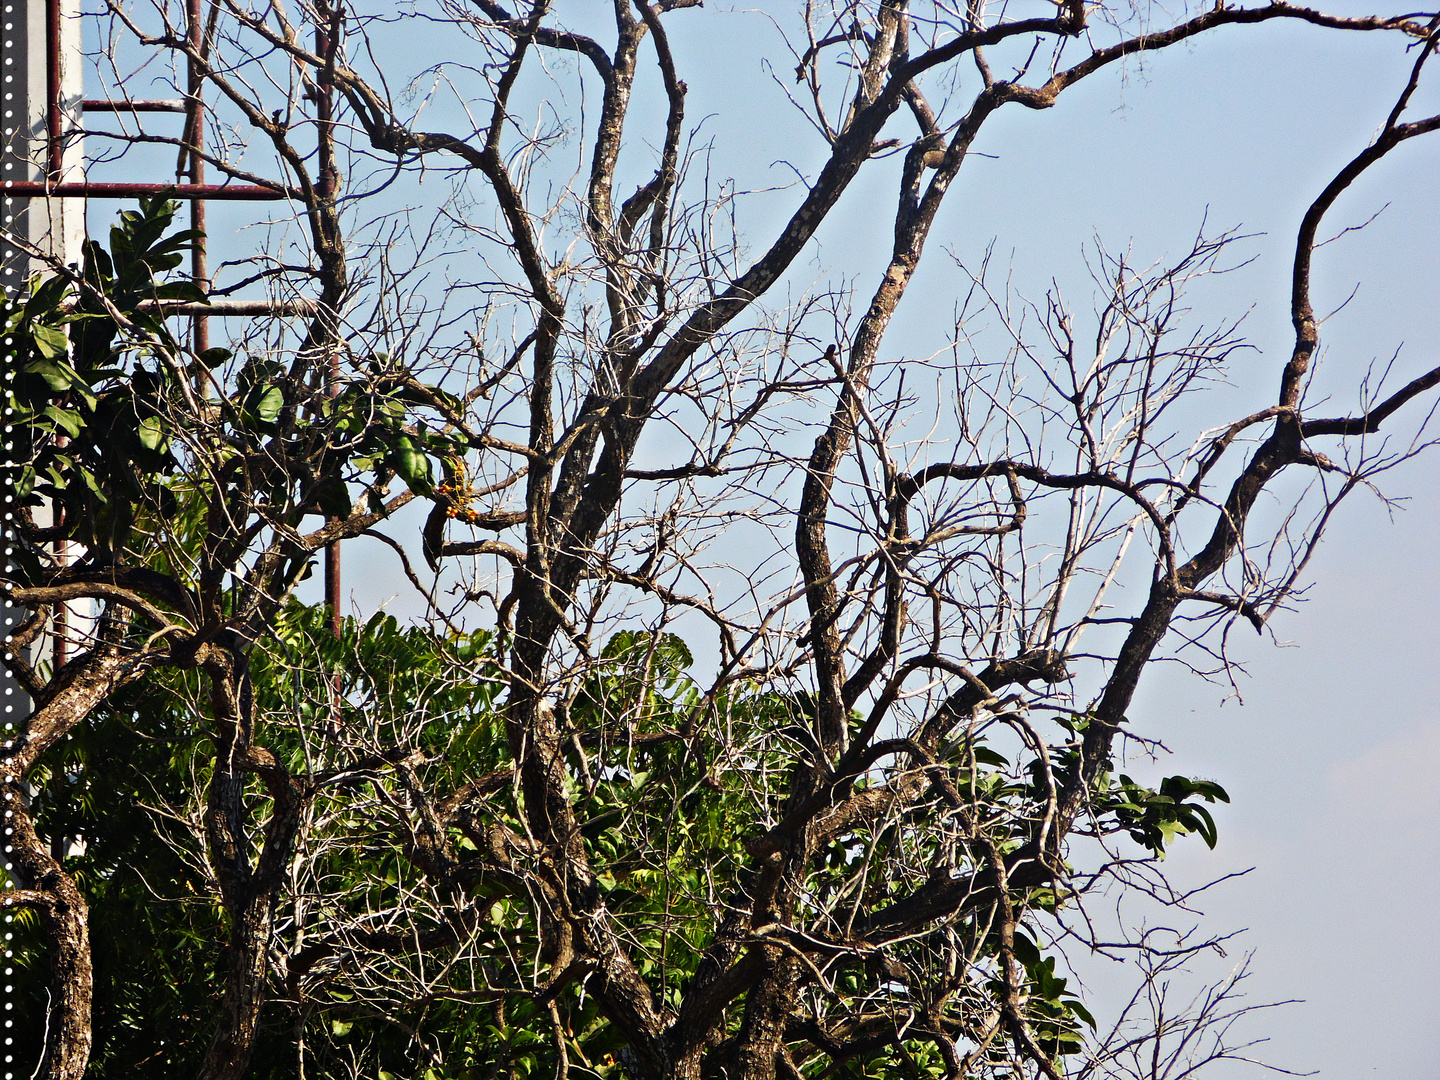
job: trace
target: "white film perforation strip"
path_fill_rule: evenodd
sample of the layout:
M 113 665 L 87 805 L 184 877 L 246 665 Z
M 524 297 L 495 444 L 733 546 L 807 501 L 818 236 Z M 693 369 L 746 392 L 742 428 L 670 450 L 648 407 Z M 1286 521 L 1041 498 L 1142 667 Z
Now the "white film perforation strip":
M 0 24 L 0 130 L 0 181 L 21 177 L 18 140 L 22 137 L 22 122 L 26 112 L 26 52 L 16 31 L 25 12 L 15 0 L 3 4 L 3 20 Z M 14 377 L 15 341 L 7 334 L 0 338 L 0 380 L 4 380 L 4 413 L 0 427 L 4 455 L 0 459 L 0 550 L 7 572 L 13 555 L 12 534 L 15 508 L 12 468 L 12 413 L 8 403 L 9 382 Z M 4 1080 L 14 1080 L 13 977 L 13 915 L 6 913 L 0 927 L 0 960 L 0 1015 L 3 1019 L 3 1071 Z M 0 741 L 8 747 L 25 703 L 22 694 L 7 668 L 0 668 Z M 21 291 L 25 264 L 9 245 L 0 245 L 0 311 Z M 11 809 L 6 805 L 0 823 L 0 889 L 14 886 L 9 872 L 12 841 Z M 19 230 L 23 202 L 6 192 L 0 195 L 0 227 L 8 234 Z M 0 617 L 7 651 L 19 612 L 0 597 Z

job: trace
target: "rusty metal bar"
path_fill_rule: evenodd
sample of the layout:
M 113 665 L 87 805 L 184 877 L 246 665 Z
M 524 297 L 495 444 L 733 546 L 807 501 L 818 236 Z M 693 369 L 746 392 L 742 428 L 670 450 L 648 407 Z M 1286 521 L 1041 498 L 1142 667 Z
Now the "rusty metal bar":
M 153 183 L 71 182 L 56 183 L 33 181 L 4 181 L 3 193 L 16 196 L 39 197 L 133 198 L 170 194 L 178 198 L 196 198 L 231 200 L 274 201 L 286 199 L 289 193 L 285 189 L 254 185 L 183 185 Z
M 309 317 L 314 315 L 317 306 L 311 301 L 302 299 L 290 301 L 248 300 L 222 300 L 213 300 L 210 304 L 171 302 L 152 300 L 141 301 L 138 306 L 141 311 L 162 310 L 166 315 L 183 316 L 205 315 L 215 317 L 275 315 Z
M 64 173 L 63 136 L 61 101 L 61 0 L 46 0 L 46 85 L 47 97 L 46 120 L 46 178 L 49 186 L 58 187 Z M 57 604 L 52 616 L 52 682 L 66 662 L 69 630 L 69 605 L 63 600 Z M 55 560 L 57 567 L 63 568 L 67 559 L 67 542 L 62 538 L 55 544 Z M 56 234 L 55 220 L 52 216 L 49 222 L 53 240 L 63 246 L 64 225 Z M 51 501 L 52 520 L 63 512 Z M 56 442 L 63 446 L 67 441 L 62 435 Z M 13 186 L 7 183 L 7 191 Z
M 341 14 L 339 6 L 332 8 L 328 2 L 321 0 L 316 6 L 316 54 L 321 62 L 317 75 L 316 100 L 318 165 L 317 194 L 322 204 L 331 204 L 334 198 L 336 173 L 334 155 L 333 108 L 331 80 L 339 37 Z M 332 630 L 337 639 L 341 637 L 343 629 L 340 543 L 335 541 L 327 545 L 325 563 L 326 600 L 331 610 Z M 339 352 L 332 345 L 328 359 L 328 393 L 333 398 L 340 393 Z M 339 720 L 339 677 L 337 673 L 336 680 L 335 722 Z
M 53 181 L 61 180 L 63 172 L 62 125 L 61 98 L 62 94 L 61 81 L 60 39 L 61 33 L 61 0 L 46 0 L 46 21 L 47 105 L 46 115 L 47 135 L 47 178 Z
M 179 99 L 133 100 L 92 99 L 82 101 L 81 106 L 84 112 L 131 112 L 135 113 L 148 112 L 183 113 L 187 111 L 186 101 Z
M 186 141 L 189 145 L 189 187 L 203 190 L 205 177 L 203 154 L 204 136 L 203 81 L 197 59 L 191 58 L 188 62 Z M 199 233 L 192 247 L 192 280 L 204 293 L 209 291 L 207 256 L 205 199 L 196 197 L 190 200 L 191 228 Z M 187 38 L 193 54 L 198 55 L 203 48 L 202 0 L 187 0 Z M 208 318 L 203 313 L 192 316 L 192 351 L 199 356 L 210 348 Z
M 52 681 L 67 661 L 70 624 L 69 602 L 62 600 L 54 607 L 51 620 L 52 638 Z M 55 566 L 62 571 L 68 560 L 68 542 L 62 538 L 55 543 Z M 61 511 L 52 500 L 51 504 L 52 522 L 61 515 Z M 62 446 L 69 442 L 61 435 L 57 440 L 57 445 Z
M 62 601 L 57 604 L 52 617 L 52 676 L 63 668 L 68 659 L 69 609 L 67 602 Z M 56 565 L 61 568 L 65 566 L 67 543 L 62 540 L 56 544 Z

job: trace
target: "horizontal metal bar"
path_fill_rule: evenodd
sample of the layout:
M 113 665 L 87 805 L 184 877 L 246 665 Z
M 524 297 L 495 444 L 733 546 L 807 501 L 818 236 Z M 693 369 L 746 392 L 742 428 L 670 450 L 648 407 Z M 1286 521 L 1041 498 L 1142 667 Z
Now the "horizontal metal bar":
M 139 305 L 141 310 L 162 310 L 166 315 L 203 316 L 213 316 L 217 317 L 270 315 L 293 316 L 312 316 L 317 308 L 313 301 L 303 299 L 290 301 L 246 300 L 218 299 L 209 304 L 168 302 L 159 300 L 144 300 Z
M 82 100 L 82 110 L 88 112 L 154 112 L 183 113 L 187 111 L 187 103 L 182 99 L 138 100 L 110 99 Z
M 37 181 L 4 181 L 2 194 L 29 197 L 132 198 L 165 195 L 189 199 L 272 201 L 286 199 L 288 194 L 284 189 L 253 185 L 185 185 L 146 183 L 98 183 L 76 182 L 49 183 Z

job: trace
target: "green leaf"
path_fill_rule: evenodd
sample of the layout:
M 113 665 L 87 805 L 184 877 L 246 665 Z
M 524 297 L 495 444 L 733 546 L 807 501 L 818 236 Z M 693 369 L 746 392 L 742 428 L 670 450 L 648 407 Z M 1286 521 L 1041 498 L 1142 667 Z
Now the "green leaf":
M 343 1037 L 349 1034 L 353 1027 L 353 1022 L 334 1019 L 331 1023 L 332 1033 L 337 1037 Z M 389 1075 L 383 1072 L 379 1075 L 383 1077 Z
M 192 282 L 184 280 L 179 280 L 156 287 L 153 291 L 154 298 L 160 300 L 167 300 L 186 303 L 197 303 L 209 305 L 210 301 L 206 293 Z M 176 255 L 174 265 L 178 265 L 183 259 Z
M 1199 795 L 1208 802 L 1220 802 L 1229 803 L 1230 799 L 1225 789 L 1215 782 L 1176 776 L 1166 778 L 1162 783 L 1160 791 L 1182 800 L 1189 795 Z
M 1188 812 L 1185 816 L 1191 831 L 1199 832 L 1209 848 L 1213 851 L 1218 840 L 1218 830 L 1210 813 L 1201 806 L 1191 806 L 1186 808 Z
M 352 503 L 347 486 L 343 481 L 336 480 L 321 487 L 315 493 L 319 506 L 329 518 L 348 518 L 352 511 Z
M 1014 944 L 1013 951 L 1016 959 L 1028 969 L 1038 969 L 1041 964 L 1041 954 L 1036 944 L 1026 935 L 1017 931 L 1014 935 Z
M 1009 764 L 1007 758 L 995 751 L 985 746 L 976 746 L 973 750 L 974 757 L 977 763 L 999 768 L 1006 768 Z
M 151 416 L 141 420 L 139 427 L 139 440 L 146 449 L 154 451 L 160 449 L 166 441 L 159 418 Z
M 31 324 L 31 336 L 38 350 L 46 358 L 52 360 L 67 356 L 69 347 L 69 338 L 63 330 L 39 324 Z M 64 390 L 65 386 L 57 386 L 47 378 L 54 390 Z
M 430 462 L 428 456 L 416 448 L 410 437 L 402 435 L 397 440 L 390 459 L 397 473 L 412 490 L 422 494 L 428 490 L 430 485 Z
M 79 436 L 84 426 L 79 414 L 72 410 L 61 409 L 55 406 L 49 406 L 44 410 L 44 415 L 48 416 L 72 438 Z
M 71 387 L 76 377 L 75 373 L 65 365 L 57 364 L 47 360 L 41 360 L 32 362 L 26 366 L 27 372 L 39 375 L 46 383 L 51 390 L 57 393 L 62 393 Z
M 1064 1004 L 1069 1012 L 1085 1023 L 1094 1031 L 1097 1029 L 1095 1018 L 1081 1002 L 1072 998 L 1066 998 Z
M 273 423 L 285 406 L 283 389 L 277 385 L 273 385 L 263 393 L 254 410 L 255 414 L 260 421 L 266 423 Z
M 57 310 L 69 289 L 69 281 L 58 275 L 48 277 L 32 279 L 31 288 L 32 292 L 30 301 L 25 309 L 34 314 L 49 313 Z

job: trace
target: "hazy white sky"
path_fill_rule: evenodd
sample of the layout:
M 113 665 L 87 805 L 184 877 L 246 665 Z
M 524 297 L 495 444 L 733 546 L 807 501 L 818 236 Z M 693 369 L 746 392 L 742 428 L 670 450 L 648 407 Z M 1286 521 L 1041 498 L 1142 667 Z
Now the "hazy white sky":
M 1358 497 L 1341 517 L 1311 569 L 1307 601 L 1272 625 L 1279 645 L 1236 629 L 1250 677 L 1241 681 L 1243 704 L 1174 671 L 1153 671 L 1132 712 L 1157 728 L 1174 753 L 1164 770 L 1212 776 L 1226 785 L 1234 802 L 1220 812 L 1220 843 L 1214 854 L 1194 842 L 1171 856 L 1172 871 L 1194 883 L 1254 866 L 1253 874 L 1208 893 L 1206 930 L 1249 929 L 1232 953 L 1255 950 L 1252 1001 L 1304 998 L 1304 1002 L 1265 1014 L 1254 1030 L 1271 1038 L 1258 1054 L 1278 1065 L 1335 1078 L 1370 1076 L 1431 1080 L 1440 1056 L 1440 936 L 1431 899 L 1440 891 L 1440 703 L 1440 468 L 1433 456 L 1386 478 L 1385 493 L 1412 497 L 1393 518 L 1373 497 Z M 1038 278 L 1052 252 L 1068 253 L 1093 229 L 1115 246 L 1132 234 L 1143 252 L 1174 251 L 1207 207 L 1211 223 L 1263 232 L 1258 263 L 1234 285 L 1258 304 L 1246 327 L 1264 351 L 1236 368 L 1230 402 L 1268 403 L 1288 339 L 1286 256 L 1303 208 L 1335 169 L 1369 140 L 1403 74 L 1377 43 L 1291 28 L 1213 36 L 1182 52 L 1155 58 L 1144 76 L 1092 84 L 1083 103 L 1072 100 L 1044 117 L 1009 115 L 1015 142 L 991 137 L 979 147 L 1000 152 L 994 194 L 980 199 L 1003 245 L 1018 231 L 1017 262 Z M 1335 413 L 1353 399 L 1344 390 L 1366 366 L 1400 352 L 1397 383 L 1440 363 L 1440 144 L 1415 146 L 1346 194 L 1330 220 L 1329 235 L 1390 205 L 1372 226 L 1321 251 L 1317 310 L 1333 309 L 1360 282 L 1356 298 L 1321 331 L 1326 346 L 1316 389 L 1335 392 Z
M 1303 997 L 1305 1003 L 1268 1013 L 1257 1033 L 1271 1037 L 1262 1055 L 1281 1066 L 1337 1078 L 1378 1075 L 1394 1080 L 1433 1080 L 1440 1057 L 1440 940 L 1432 900 L 1440 891 L 1440 851 L 1434 823 L 1440 811 L 1440 573 L 1440 482 L 1434 458 L 1387 477 L 1386 493 L 1412 497 L 1394 519 L 1373 497 L 1356 496 L 1312 566 L 1306 602 L 1274 622 L 1275 642 L 1242 629 L 1243 701 L 1220 702 L 1227 692 L 1166 671 L 1153 671 L 1131 715 L 1176 752 L 1160 769 L 1219 779 L 1235 800 L 1220 812 L 1220 847 L 1182 842 L 1170 861 L 1173 873 L 1192 882 L 1255 866 L 1254 873 L 1209 893 L 1207 927 L 1213 933 L 1248 927 L 1236 951 L 1255 950 L 1253 1001 Z M 1113 250 L 1133 239 L 1141 262 L 1181 253 L 1208 214 L 1209 225 L 1259 234 L 1246 249 L 1257 261 L 1207 294 L 1216 318 L 1254 308 L 1245 329 L 1261 350 L 1237 364 L 1231 386 L 1209 390 L 1200 406 L 1217 424 L 1270 404 L 1290 338 L 1287 303 L 1289 250 L 1301 211 L 1338 166 L 1363 147 L 1382 120 L 1409 66 L 1395 40 L 1275 24 L 1226 30 L 1071 89 L 1049 113 L 1008 110 L 990 120 L 968 163 L 931 242 L 973 263 L 990 242 L 1012 263 L 1019 291 L 1038 298 L 1055 277 L 1083 307 L 1090 293 L 1080 247 L 1097 234 Z M 1353 301 L 1327 325 L 1315 396 L 1334 393 L 1336 414 L 1351 406 L 1357 374 L 1401 349 L 1396 384 L 1440 362 L 1440 138 L 1409 144 L 1347 193 L 1331 216 L 1332 233 L 1388 207 L 1371 226 L 1324 249 L 1318 267 L 1317 309 L 1328 311 L 1361 285 Z M 765 18 L 712 1 L 705 10 L 667 19 L 693 119 L 712 113 L 715 171 L 738 170 L 752 187 L 791 182 L 776 160 L 819 163 L 822 145 L 790 107 L 758 55 L 768 51 L 783 82 L 794 67 Z M 812 268 L 888 244 L 893 182 L 878 168 L 871 189 L 854 192 L 822 234 Z M 392 556 L 380 551 L 347 562 L 347 583 L 365 613 L 402 589 Z M 931 306 L 949 317 L 957 278 L 926 270 L 903 304 L 899 325 L 920 325 Z M 792 191 L 757 199 L 748 234 L 757 245 L 797 198 Z M 244 208 L 214 205 L 215 236 L 243 220 Z M 589 16 L 578 4 L 560 4 L 568 18 Z M 1432 87 L 1416 109 L 1438 103 Z
M 1215 777 L 1235 800 L 1220 812 L 1220 845 L 1213 854 L 1192 840 L 1170 858 L 1177 876 L 1196 882 L 1254 866 L 1254 872 L 1207 895 L 1205 929 L 1214 934 L 1249 927 L 1216 974 L 1246 950 L 1255 951 L 1250 1000 L 1305 999 L 1257 1020 L 1252 1033 L 1271 1040 L 1258 1054 L 1281 1066 L 1337 1078 L 1377 1075 L 1394 1080 L 1433 1080 L 1440 1053 L 1440 936 L 1432 908 L 1440 887 L 1440 849 L 1434 827 L 1440 797 L 1440 485 L 1434 458 L 1389 477 L 1386 493 L 1413 497 L 1394 522 L 1375 498 L 1356 496 L 1313 565 L 1307 602 L 1274 622 L 1275 644 L 1241 626 L 1244 704 L 1179 673 L 1154 670 L 1133 711 L 1176 752 L 1157 770 Z M 1231 387 L 1208 391 L 1214 424 L 1270 404 L 1291 338 L 1288 314 L 1289 256 L 1300 214 L 1324 183 L 1378 128 L 1409 66 L 1394 44 L 1299 26 L 1232 29 L 1076 88 L 1047 114 L 1015 109 L 992 118 L 975 150 L 997 156 L 969 161 L 931 241 L 931 269 L 919 276 L 900 312 L 891 347 L 903 349 L 906 321 L 921 322 L 929 305 L 949 316 L 957 278 L 937 271 L 940 244 L 973 264 L 990 241 L 1012 258 L 1020 290 L 1037 298 L 1056 277 L 1083 308 L 1090 294 L 1080 247 L 1097 235 L 1114 250 L 1133 238 L 1142 262 L 1180 253 L 1207 216 L 1211 226 L 1260 233 L 1248 249 L 1258 260 L 1210 295 L 1217 317 L 1254 307 L 1245 328 L 1262 351 L 1237 364 Z M 1330 218 L 1333 233 L 1387 208 L 1371 226 L 1324 249 L 1318 266 L 1317 310 L 1330 310 L 1362 283 L 1354 300 L 1327 325 L 1318 389 L 1333 388 L 1338 413 L 1351 403 L 1358 373 L 1402 348 L 1399 372 L 1405 380 L 1440 361 L 1440 139 L 1409 146 L 1347 193 Z M 692 16 L 705 31 L 686 34 L 687 15 L 669 21 L 692 118 L 709 114 L 719 170 L 736 166 L 753 187 L 790 182 L 776 159 L 820 161 L 820 141 L 795 115 L 755 53 L 775 40 L 765 18 L 709 8 Z M 813 274 L 831 258 L 857 266 L 857 250 L 888 247 L 893 183 L 887 174 L 861 198 L 849 198 L 821 235 Z M 797 196 L 779 192 L 750 224 L 757 245 Z M 392 583 L 365 582 L 362 610 L 397 589 Z M 775 69 L 783 80 L 794 63 L 772 48 Z

